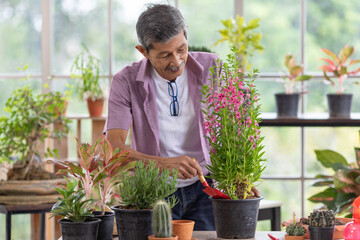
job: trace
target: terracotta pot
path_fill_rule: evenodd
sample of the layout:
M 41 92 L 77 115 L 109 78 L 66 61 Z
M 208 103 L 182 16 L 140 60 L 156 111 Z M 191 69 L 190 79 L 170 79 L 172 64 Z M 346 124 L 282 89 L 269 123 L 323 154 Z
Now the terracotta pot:
M 190 240 L 192 239 L 192 235 L 195 222 L 191 220 L 172 220 L 173 235 L 178 236 L 178 240 Z
M 285 235 L 285 240 L 305 240 L 305 236 L 291 236 Z
M 101 117 L 102 115 L 104 103 L 104 99 L 103 98 L 97 99 L 94 102 L 91 97 L 87 99 L 87 104 L 90 117 Z
M 166 238 L 159 238 L 154 236 L 156 235 L 150 235 L 149 237 L 148 235 L 148 240 L 178 240 L 178 236 L 174 236 Z

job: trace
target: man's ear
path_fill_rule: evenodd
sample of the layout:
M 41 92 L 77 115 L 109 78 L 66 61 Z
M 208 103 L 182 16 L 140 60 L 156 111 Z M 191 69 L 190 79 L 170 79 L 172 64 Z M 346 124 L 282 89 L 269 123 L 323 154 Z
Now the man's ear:
M 135 48 L 146 58 L 148 58 L 148 55 L 146 50 L 143 46 L 139 45 L 135 45 L 137 46 Z

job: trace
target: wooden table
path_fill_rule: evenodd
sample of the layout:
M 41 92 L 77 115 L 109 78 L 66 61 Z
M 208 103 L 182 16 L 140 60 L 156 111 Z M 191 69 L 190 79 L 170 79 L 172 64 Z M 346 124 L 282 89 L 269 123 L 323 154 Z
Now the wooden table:
M 37 204 L 35 205 L 0 205 L 0 213 L 6 215 L 6 240 L 11 240 L 11 215 L 14 214 L 40 213 L 41 214 L 40 223 L 40 240 L 45 240 L 45 213 L 50 211 L 53 205 L 54 204 Z
M 222 240 L 222 238 L 217 238 L 216 233 L 215 231 L 194 231 L 193 236 L 194 239 L 199 240 Z M 270 239 L 267 234 L 270 233 L 275 237 L 279 238 L 280 240 L 284 239 L 285 232 L 275 231 L 257 231 L 254 239 L 252 240 L 268 240 Z

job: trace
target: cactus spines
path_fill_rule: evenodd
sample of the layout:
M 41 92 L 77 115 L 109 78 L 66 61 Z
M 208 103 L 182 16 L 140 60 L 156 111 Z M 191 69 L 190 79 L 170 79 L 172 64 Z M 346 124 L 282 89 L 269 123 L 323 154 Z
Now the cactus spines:
M 172 226 L 171 221 L 172 217 L 171 216 L 171 212 L 169 204 L 166 201 L 160 200 L 155 203 L 153 210 L 153 214 L 152 219 L 153 229 L 155 237 L 162 238 L 166 238 L 171 237 L 172 233 Z
M 309 227 L 331 227 L 335 226 L 335 218 L 334 214 L 332 210 L 320 209 L 318 210 L 314 210 L 310 215 L 308 218 L 308 221 Z

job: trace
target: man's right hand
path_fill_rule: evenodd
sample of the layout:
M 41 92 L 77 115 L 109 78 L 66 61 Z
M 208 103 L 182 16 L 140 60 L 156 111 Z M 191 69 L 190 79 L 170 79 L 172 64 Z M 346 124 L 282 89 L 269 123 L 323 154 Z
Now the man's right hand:
M 177 157 L 165 158 L 157 159 L 157 166 L 161 168 L 165 168 L 170 170 L 174 168 L 178 170 L 178 178 L 181 179 L 188 179 L 198 175 L 198 174 L 202 174 L 202 170 L 198 162 L 187 156 L 181 156 Z

